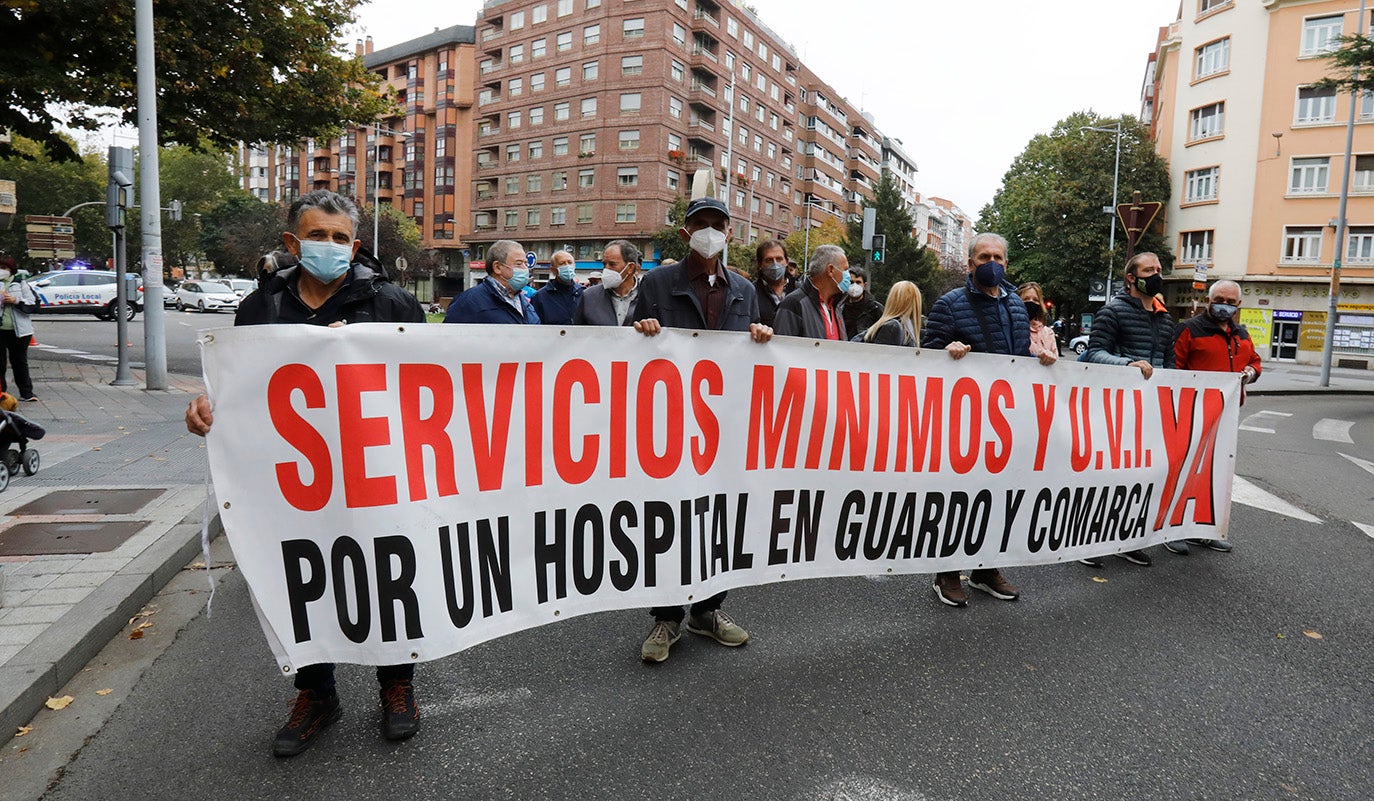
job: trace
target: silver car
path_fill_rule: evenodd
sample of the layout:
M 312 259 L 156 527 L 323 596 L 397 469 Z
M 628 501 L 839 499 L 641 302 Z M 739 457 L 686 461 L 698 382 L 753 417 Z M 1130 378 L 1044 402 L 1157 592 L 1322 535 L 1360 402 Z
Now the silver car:
M 194 309 L 200 312 L 226 310 L 233 311 L 237 309 L 239 297 L 227 283 L 208 280 L 186 280 L 176 290 L 176 308 L 182 311 Z

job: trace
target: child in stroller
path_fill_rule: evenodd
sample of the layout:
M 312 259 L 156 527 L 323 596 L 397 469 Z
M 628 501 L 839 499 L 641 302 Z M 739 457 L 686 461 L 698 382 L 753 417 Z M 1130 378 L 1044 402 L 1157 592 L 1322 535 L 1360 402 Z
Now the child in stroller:
M 3 468 L 0 468 L 0 493 L 8 487 L 10 477 L 18 474 L 22 470 L 28 476 L 32 476 L 38 471 L 40 464 L 39 452 L 29 446 L 29 440 L 41 439 L 47 433 L 43 426 L 6 407 L 10 405 L 0 400 L 0 447 L 3 457 Z

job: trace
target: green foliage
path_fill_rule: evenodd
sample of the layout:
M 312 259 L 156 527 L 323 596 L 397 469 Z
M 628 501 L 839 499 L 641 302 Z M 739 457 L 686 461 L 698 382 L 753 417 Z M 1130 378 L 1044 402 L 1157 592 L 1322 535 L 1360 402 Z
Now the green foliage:
M 1360 34 L 1339 37 L 1340 48 L 1325 56 L 1331 76 L 1317 83 L 1317 87 L 1323 89 L 1333 89 L 1344 92 L 1374 92 L 1374 39 Z
M 893 283 L 904 280 L 914 282 L 925 295 L 939 266 L 938 256 L 927 249 L 912 236 L 914 222 L 909 211 L 905 207 L 898 187 L 889 170 L 884 170 L 880 182 L 875 188 L 873 199 L 864 205 L 876 209 L 875 233 L 886 235 L 886 251 L 884 263 L 869 265 L 872 275 L 872 291 L 875 297 L 884 298 Z M 862 247 L 862 219 L 849 221 L 842 245 L 852 265 L 866 265 L 868 255 Z
M 281 233 L 285 230 L 286 208 L 278 204 L 266 204 L 242 190 L 236 190 L 204 214 L 201 220 L 201 246 L 205 256 L 215 264 L 217 273 L 223 276 L 236 275 L 255 277 L 256 262 L 264 253 L 282 247 Z
M 1115 122 L 1087 111 L 1074 113 L 1057 124 L 1051 133 L 1035 135 L 1005 174 L 1003 186 L 981 213 L 977 230 L 996 232 L 1008 239 L 1010 281 L 1038 281 L 1063 316 L 1071 316 L 1087 309 L 1088 282 L 1093 278 L 1107 277 L 1110 224 L 1117 224 L 1116 251 L 1113 260 L 1113 292 L 1119 285 L 1127 250 L 1126 233 L 1114 216 L 1103 213 L 1102 208 L 1111 205 L 1115 148 L 1115 132 L 1080 131 L 1080 126 L 1107 126 Z M 1144 201 L 1169 202 L 1170 186 L 1167 165 L 1155 152 L 1144 125 L 1128 115 L 1122 119 L 1119 202 L 1128 202 L 1136 190 Z M 1167 270 L 1172 261 L 1170 249 L 1162 234 L 1162 215 L 1144 235 L 1135 250 L 1156 252 Z
M 805 270 L 809 253 L 813 253 L 818 246 L 827 244 L 844 246 L 846 231 L 845 224 L 832 215 L 822 213 L 819 220 L 813 219 L 813 223 L 820 223 L 812 228 L 808 239 L 805 229 L 789 234 L 784 241 L 784 248 L 790 260 L 796 262 L 803 274 Z
M 0 159 L 0 178 L 16 182 L 17 212 L 8 230 L 0 230 L 0 249 L 16 258 L 20 266 L 33 272 L 47 269 L 46 263 L 26 258 L 25 215 L 60 215 L 71 207 L 84 202 L 99 200 L 101 205 L 85 207 L 72 212 L 77 259 L 103 266 L 111 254 L 111 234 L 105 224 L 104 206 L 106 170 L 102 159 L 90 156 L 84 161 L 55 162 L 46 155 L 40 142 L 14 135 L 11 157 Z M 75 142 L 64 138 L 66 146 L 75 148 Z
M 684 225 L 688 200 L 684 197 L 678 197 L 670 208 L 669 217 L 671 224 L 655 232 L 650 239 L 653 245 L 657 250 L 660 259 L 670 259 L 681 260 L 686 258 L 688 251 L 688 244 L 682 240 L 678 233 L 679 229 Z M 653 253 L 645 254 L 645 258 L 652 258 Z
M 375 254 L 389 272 L 395 270 L 396 257 L 404 257 L 412 268 L 421 266 L 422 256 L 420 249 L 421 231 L 415 221 L 391 204 L 385 203 L 380 205 L 381 213 L 378 223 L 378 241 L 379 253 Z M 359 208 L 360 221 L 355 235 L 369 251 L 373 248 L 373 206 L 363 206 Z
M 202 258 L 202 216 L 227 198 L 239 192 L 237 181 L 229 171 L 227 157 L 222 154 L 199 152 L 183 146 L 162 148 L 159 158 L 160 201 L 163 207 L 169 207 L 173 199 L 183 203 L 183 215 L 181 221 L 175 221 L 165 212 L 161 219 L 162 251 L 166 268 L 197 266 Z M 129 228 L 131 254 L 140 252 L 139 229 L 135 212 Z M 136 180 L 136 189 L 141 184 Z
M 348 124 L 371 122 L 386 111 L 390 101 L 378 94 L 379 78 L 364 68 L 359 58 L 341 54 L 338 44 L 348 31 L 361 0 L 157 0 L 154 22 L 158 89 L 158 112 L 160 141 L 228 149 L 239 142 L 292 143 L 306 136 L 324 136 Z M 53 159 L 70 160 L 79 157 L 71 142 L 56 131 L 59 123 L 78 130 L 94 130 L 105 122 L 103 108 L 114 108 L 126 124 L 136 124 L 135 4 L 131 2 L 24 1 L 6 3 L 0 15 L 5 33 L 5 58 L 0 60 L 0 126 L 41 142 Z

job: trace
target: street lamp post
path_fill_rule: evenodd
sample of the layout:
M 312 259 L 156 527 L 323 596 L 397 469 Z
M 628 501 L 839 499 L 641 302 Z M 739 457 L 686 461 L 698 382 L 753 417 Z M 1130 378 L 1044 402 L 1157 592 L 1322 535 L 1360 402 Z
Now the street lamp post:
M 1107 276 L 1105 295 L 1109 301 L 1111 297 L 1112 280 L 1114 273 L 1114 256 L 1116 217 L 1118 202 L 1120 151 L 1122 126 L 1119 120 L 1112 126 L 1083 126 L 1079 128 L 1080 132 L 1088 131 L 1113 132 L 1115 136 L 1115 155 L 1112 197 L 1112 204 L 1110 209 L 1105 209 L 1112 217 L 1109 238 L 1109 264 Z
M 833 216 L 840 217 L 841 215 L 811 200 L 807 200 L 804 204 L 806 207 L 806 222 L 804 240 L 804 246 L 803 269 L 805 264 L 809 262 L 810 251 L 809 246 L 809 238 L 811 227 L 811 208 L 814 207 L 819 209 L 824 212 Z
M 373 245 L 372 252 L 380 264 L 381 258 L 379 251 L 379 220 L 380 216 L 379 207 L 380 177 L 380 135 L 385 134 L 400 139 L 404 139 L 410 136 L 408 132 L 392 130 L 374 122 L 373 163 L 373 176 L 374 180 L 373 193 Z

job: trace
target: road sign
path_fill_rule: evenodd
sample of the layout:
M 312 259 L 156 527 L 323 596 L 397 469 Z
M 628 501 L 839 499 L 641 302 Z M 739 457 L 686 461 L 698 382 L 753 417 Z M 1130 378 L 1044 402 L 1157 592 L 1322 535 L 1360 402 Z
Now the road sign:
M 29 258 L 75 258 L 74 231 L 71 218 L 45 215 L 26 215 L 26 253 Z
M 1126 231 L 1128 240 L 1128 253 L 1133 254 L 1135 246 L 1144 232 L 1150 227 L 1162 209 L 1164 204 L 1160 202 L 1141 202 L 1139 191 L 1133 193 L 1132 201 L 1117 206 L 1117 215 Z
M 68 217 L 41 215 L 25 215 L 25 224 L 67 225 L 72 226 L 72 218 Z
M 1193 280 L 1193 288 L 1196 290 L 1202 290 L 1206 288 L 1207 273 L 1209 264 L 1205 261 L 1198 261 L 1195 265 Z
M 1107 299 L 1107 287 L 1104 279 L 1097 278 L 1089 279 L 1089 293 L 1088 300 L 1091 302 L 1105 302 Z
M 537 260 L 537 255 L 532 251 L 530 251 L 525 254 L 525 259 L 527 267 L 531 269 L 535 267 Z

